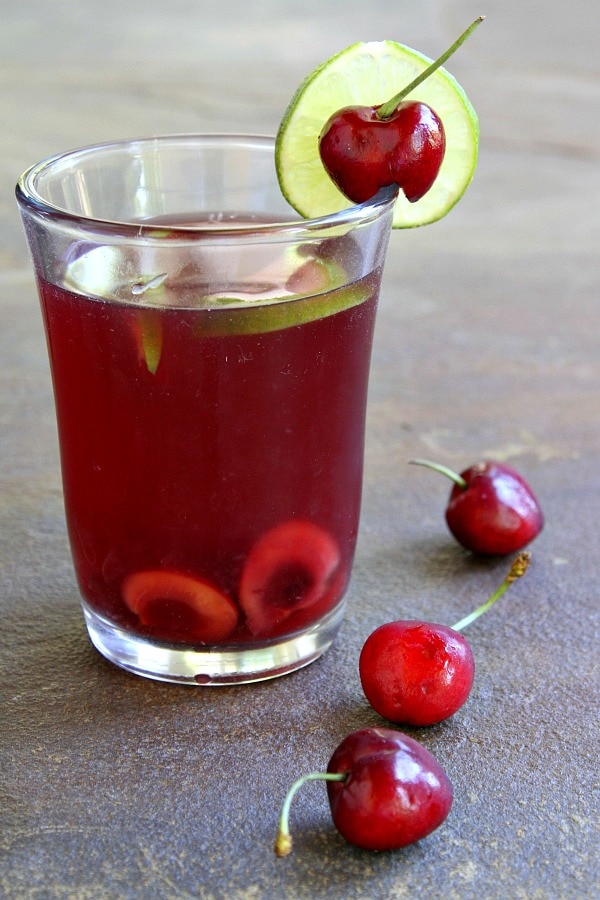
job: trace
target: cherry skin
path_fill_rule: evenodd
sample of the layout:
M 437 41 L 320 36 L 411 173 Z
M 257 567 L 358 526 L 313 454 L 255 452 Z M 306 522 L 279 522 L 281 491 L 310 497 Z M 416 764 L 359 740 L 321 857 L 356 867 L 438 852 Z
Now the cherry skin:
M 543 515 L 538 501 L 530 487 L 518 472 L 506 464 L 484 461 L 465 470 L 460 474 L 466 483 L 466 489 L 456 484 L 452 489 L 445 515 L 448 527 L 460 544 L 476 553 L 484 555 L 503 555 L 517 551 L 531 542 L 543 528 Z
M 475 664 L 472 650 L 463 635 L 446 626 L 419 621 L 402 620 L 384 624 L 371 633 L 363 646 L 359 660 L 359 674 L 364 693 L 372 708 L 389 721 L 416 726 L 429 726 L 452 716 L 468 699 L 474 680 Z
M 450 812 L 453 798 L 452 784 L 441 765 L 425 747 L 415 740 L 395 730 L 369 727 L 349 734 L 334 751 L 325 773 L 313 773 L 300 779 L 292 786 L 283 807 L 275 850 L 280 857 L 291 852 L 291 838 L 288 828 L 289 803 L 298 788 L 308 780 L 325 780 L 333 822 L 340 835 L 351 844 L 367 850 L 384 851 L 397 849 L 420 840 L 430 834 L 442 824 Z
M 525 573 L 529 565 L 530 553 L 524 551 L 516 557 L 502 582 L 488 599 L 452 627 L 418 620 L 400 620 L 384 624 L 371 633 L 364 644 L 359 659 L 359 674 L 365 697 L 376 712 L 390 721 L 415 726 L 427 726 L 438 723 L 452 716 L 468 699 L 474 680 L 475 665 L 472 650 L 460 631 L 485 613 L 506 591 L 511 584 Z
M 450 477 L 454 482 L 447 505 L 445 516 L 449 530 L 462 546 L 479 555 L 504 555 L 518 551 L 531 542 L 542 530 L 544 522 L 542 510 L 534 493 L 522 476 L 514 469 L 506 464 L 490 461 L 480 462 L 466 469 L 458 475 L 445 467 L 425 460 L 412 460 L 417 464 L 424 465 Z
M 439 827 L 446 818 L 452 805 L 453 794 L 451 782 L 442 767 L 426 748 L 415 740 L 399 732 L 381 728 L 365 728 L 350 735 L 337 747 L 328 766 L 328 772 L 345 774 L 345 781 L 328 781 L 327 787 L 333 822 L 339 833 L 350 843 L 368 850 L 393 850 L 421 840 Z
M 372 198 L 383 186 L 398 185 L 411 203 L 419 200 L 432 186 L 444 158 L 445 136 L 442 122 L 434 111 L 423 102 L 400 102 L 389 117 L 381 118 L 378 114 L 379 107 L 348 106 L 332 115 L 322 130 L 319 140 L 319 150 L 322 162 L 331 178 L 343 194 L 355 203 L 360 203 Z

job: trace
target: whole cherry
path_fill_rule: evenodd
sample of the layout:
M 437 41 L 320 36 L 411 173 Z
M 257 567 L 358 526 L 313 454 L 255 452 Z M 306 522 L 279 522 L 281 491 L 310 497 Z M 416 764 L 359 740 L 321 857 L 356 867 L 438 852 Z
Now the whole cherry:
M 357 204 L 374 197 L 381 187 L 397 184 L 411 203 L 418 200 L 431 188 L 443 161 L 445 149 L 445 135 L 442 123 L 435 111 L 423 102 L 397 102 L 390 115 L 383 117 L 380 112 L 381 107 L 347 107 L 334 114 L 325 125 L 319 140 L 319 148 L 321 159 L 332 180 L 345 196 Z
M 278 856 L 289 855 L 293 846 L 288 824 L 290 804 L 297 790 L 308 781 L 325 780 L 333 823 L 342 837 L 350 843 L 363 849 L 382 851 L 397 849 L 420 840 L 438 828 L 447 817 L 452 805 L 453 791 L 449 778 L 437 760 L 422 744 L 400 732 L 385 728 L 364 728 L 348 735 L 335 750 L 325 772 L 317 772 L 306 775 L 294 782 L 285 799 L 281 813 L 275 851 Z
M 381 188 L 396 184 L 410 202 L 416 202 L 432 187 L 443 161 L 445 150 L 445 135 L 443 125 L 437 113 L 426 103 L 404 99 L 452 55 L 482 20 L 481 15 L 454 43 L 451 47 L 402 90 L 386 103 L 373 106 L 348 106 L 334 113 L 325 124 L 319 137 L 319 153 L 323 164 L 334 183 L 346 197 L 356 203 L 361 203 L 375 196 Z
M 504 463 L 485 461 L 473 465 L 458 474 L 445 466 L 424 459 L 414 459 L 412 463 L 430 468 L 450 478 L 454 483 L 447 505 L 445 515 L 448 528 L 459 543 L 468 550 L 481 555 L 505 555 L 520 550 L 532 541 L 543 529 L 544 519 L 540 505 L 534 493 L 522 476 L 514 469 Z
M 389 721 L 416 726 L 427 726 L 441 722 L 455 713 L 468 699 L 473 684 L 475 668 L 474 657 L 470 646 L 460 631 L 488 610 L 505 592 L 509 586 L 527 570 L 530 554 L 524 550 L 514 561 L 509 572 L 501 584 L 488 600 L 452 627 L 416 620 L 401 620 L 384 624 L 371 633 L 363 646 L 359 660 L 359 673 L 364 694 L 374 710 Z

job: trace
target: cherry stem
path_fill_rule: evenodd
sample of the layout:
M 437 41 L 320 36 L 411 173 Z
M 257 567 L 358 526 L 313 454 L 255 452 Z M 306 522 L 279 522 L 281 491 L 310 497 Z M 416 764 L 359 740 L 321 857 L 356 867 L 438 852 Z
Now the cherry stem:
M 422 72 L 407 86 L 390 100 L 386 102 L 377 108 L 377 117 L 380 119 L 386 119 L 392 116 L 400 102 L 411 92 L 447 61 L 466 40 L 479 24 L 486 18 L 482 15 L 477 18 L 443 54 Z
M 341 782 L 346 780 L 347 776 L 345 773 L 337 773 L 315 772 L 303 776 L 296 780 L 290 788 L 285 798 L 281 811 L 279 821 L 278 831 L 275 843 L 275 852 L 277 856 L 282 857 L 289 855 L 292 849 L 292 838 L 289 829 L 289 814 L 291 803 L 296 793 L 306 782 L 320 780 Z
M 513 582 L 525 574 L 529 565 L 531 553 L 527 551 L 523 551 L 515 558 L 509 571 L 500 585 L 494 593 L 489 597 L 487 601 L 477 608 L 475 610 L 452 626 L 453 630 L 460 631 L 478 618 L 484 613 L 503 595 Z
M 468 487 L 466 480 L 460 475 L 449 468 L 443 465 L 424 459 L 416 459 L 409 460 L 409 463 L 426 467 L 446 476 L 451 479 L 454 483 L 464 490 Z

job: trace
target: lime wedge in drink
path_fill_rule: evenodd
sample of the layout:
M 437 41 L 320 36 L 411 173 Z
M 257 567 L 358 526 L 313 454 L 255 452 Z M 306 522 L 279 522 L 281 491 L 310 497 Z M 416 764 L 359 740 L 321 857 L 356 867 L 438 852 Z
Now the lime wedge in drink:
M 234 307 L 227 309 L 227 305 L 219 309 L 206 309 L 198 320 L 196 333 L 203 336 L 215 336 L 261 334 L 281 330 L 315 321 L 359 305 L 374 295 L 378 288 L 380 274 L 374 273 L 352 284 L 310 297 L 301 297 L 244 308 Z
M 355 105 L 376 106 L 383 104 L 412 82 L 431 65 L 431 59 L 399 43 L 387 41 L 356 43 L 321 64 L 301 84 L 287 108 L 277 134 L 275 151 L 277 172 L 282 192 L 289 203 L 304 217 L 313 218 L 329 214 L 348 207 L 351 203 L 337 188 L 329 177 L 320 159 L 318 144 L 319 135 L 329 117 L 342 108 Z M 396 204 L 393 225 L 397 229 L 418 226 L 439 220 L 457 203 L 472 179 L 477 162 L 479 129 L 477 116 L 463 89 L 449 72 L 440 66 L 403 99 L 424 102 L 435 111 L 443 123 L 446 136 L 446 153 L 433 187 L 420 200 L 411 204 L 400 191 Z

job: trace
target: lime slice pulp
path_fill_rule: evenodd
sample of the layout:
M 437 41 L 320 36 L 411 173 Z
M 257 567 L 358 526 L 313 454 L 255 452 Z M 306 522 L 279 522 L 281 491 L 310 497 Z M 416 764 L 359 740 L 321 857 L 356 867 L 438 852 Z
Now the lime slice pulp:
M 315 218 L 347 208 L 351 203 L 337 188 L 329 177 L 319 157 L 318 138 L 323 127 L 332 114 L 345 107 L 354 105 L 377 106 L 387 101 L 410 83 L 432 63 L 429 58 L 401 44 L 388 40 L 380 42 L 362 42 L 351 45 L 316 68 L 299 87 L 286 110 L 277 134 L 275 152 L 277 173 L 282 192 L 289 203 L 305 218 Z M 446 152 L 438 175 L 431 189 L 418 202 L 410 203 L 400 191 L 395 207 L 393 228 L 407 228 L 427 224 L 443 218 L 458 201 L 470 183 L 477 163 L 479 132 L 477 115 L 461 86 L 445 68 L 438 68 L 404 99 L 421 101 L 430 106 L 442 120 L 446 136 Z

